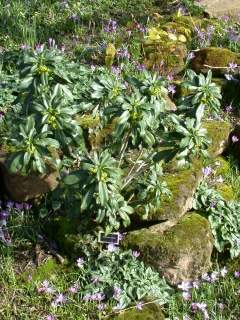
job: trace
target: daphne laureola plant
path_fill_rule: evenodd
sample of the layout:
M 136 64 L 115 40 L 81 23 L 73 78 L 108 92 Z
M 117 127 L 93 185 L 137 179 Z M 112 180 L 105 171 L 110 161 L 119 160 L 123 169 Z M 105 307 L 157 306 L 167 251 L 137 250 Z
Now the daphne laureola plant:
M 140 206 L 144 218 L 152 210 L 160 208 L 162 196 L 171 196 L 163 177 L 164 160 L 159 157 L 158 150 L 166 142 L 174 153 L 179 165 L 189 165 L 192 157 L 207 156 L 208 139 L 201 123 L 206 105 L 213 113 L 219 105 L 220 94 L 214 85 L 211 85 L 211 74 L 206 77 L 199 75 L 198 85 L 189 85 L 189 81 L 196 81 L 196 74 L 189 73 L 190 80 L 185 81 L 189 91 L 189 96 L 186 100 L 187 108 L 191 98 L 193 111 L 192 116 L 186 119 L 168 110 L 167 97 L 168 80 L 146 71 L 132 76 L 116 76 L 106 69 L 94 70 L 69 61 L 61 52 L 54 48 L 46 49 L 40 47 L 35 50 L 25 50 L 20 58 L 19 67 L 20 84 L 18 88 L 18 97 L 16 101 L 20 107 L 11 115 L 14 125 L 6 120 L 8 129 L 7 143 L 13 146 L 14 151 L 8 159 L 11 171 L 26 174 L 31 172 L 46 173 L 51 166 L 62 170 L 62 177 L 59 187 L 53 194 L 52 201 L 54 210 L 62 208 L 83 220 L 94 221 L 105 228 L 107 232 L 120 229 L 122 223 L 126 228 L 130 223 L 130 215 Z M 77 119 L 92 115 L 99 120 L 96 126 L 90 129 L 97 135 L 107 127 L 111 127 L 111 134 L 103 139 L 102 143 L 94 149 L 89 146 L 88 134 Z M 76 154 L 78 158 L 78 169 L 75 164 Z M 64 167 L 67 162 L 69 167 Z

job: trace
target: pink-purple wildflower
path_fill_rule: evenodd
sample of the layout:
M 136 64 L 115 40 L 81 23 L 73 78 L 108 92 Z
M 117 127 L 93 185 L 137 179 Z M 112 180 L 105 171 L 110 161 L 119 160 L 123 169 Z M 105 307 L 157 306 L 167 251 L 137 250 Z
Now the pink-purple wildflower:
M 233 135 L 231 139 L 233 143 L 235 143 L 239 142 L 239 138 L 235 135 Z
M 82 258 L 80 256 L 77 260 L 77 264 L 78 268 L 83 268 L 83 266 L 85 262 L 86 261 Z

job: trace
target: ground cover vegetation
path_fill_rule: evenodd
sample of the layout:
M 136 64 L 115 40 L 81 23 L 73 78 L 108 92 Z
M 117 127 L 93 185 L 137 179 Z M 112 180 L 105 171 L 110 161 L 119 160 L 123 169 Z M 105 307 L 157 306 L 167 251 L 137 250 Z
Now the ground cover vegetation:
M 10 6 L 8 1 L 0 0 L 0 174 L 3 181 L 0 192 L 0 290 L 2 294 L 0 305 L 1 319 L 122 319 L 238 319 L 240 315 L 238 303 L 240 292 L 239 140 L 240 136 L 238 125 L 240 100 L 239 55 L 240 26 L 236 18 L 227 16 L 210 18 L 205 9 L 193 1 L 112 1 L 63 1 L 13 0 Z M 130 232 L 155 230 L 149 245 L 154 247 L 155 236 L 162 238 L 182 223 L 182 216 L 186 213 L 190 216 L 200 215 L 210 231 L 209 242 L 213 246 L 208 250 L 213 267 L 200 266 L 207 272 L 182 275 L 174 280 L 165 272 L 166 266 L 158 268 L 147 259 L 148 252 L 128 245 Z M 186 176 L 192 176 L 189 170 L 196 167 L 196 191 L 193 186 L 182 207 L 185 211 L 177 217 L 160 218 L 165 205 L 175 207 L 176 193 L 185 193 L 183 185 L 174 189 L 169 181 L 171 177 L 177 183 L 178 174 L 186 171 Z M 120 243 L 105 243 L 98 240 L 101 232 L 106 236 L 113 232 L 117 233 Z M 229 137 L 219 139 L 219 133 L 224 125 L 232 128 Z M 157 254 L 156 260 L 164 260 L 163 256 Z M 168 230 L 158 231 L 167 224 Z M 170 257 L 174 267 L 175 257 Z M 209 134 L 215 125 L 217 130 Z

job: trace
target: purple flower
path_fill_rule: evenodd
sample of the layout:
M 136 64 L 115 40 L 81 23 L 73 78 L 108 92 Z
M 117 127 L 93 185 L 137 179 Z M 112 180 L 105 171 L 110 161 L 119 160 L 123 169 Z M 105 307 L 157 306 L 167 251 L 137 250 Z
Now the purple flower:
M 192 283 L 192 287 L 196 289 L 199 289 L 200 285 L 200 281 L 196 280 L 198 281 L 193 281 Z
M 77 293 L 78 289 L 76 286 L 71 286 L 68 290 L 70 293 L 75 294 Z
M 55 290 L 51 287 L 49 281 L 45 280 L 40 284 L 42 285 L 38 288 L 37 289 L 38 293 L 50 293 L 50 294 L 54 293 Z
M 92 295 L 91 298 L 92 301 L 101 301 L 105 299 L 105 294 L 103 293 L 96 293 Z
M 108 244 L 107 248 L 108 252 L 113 252 L 117 250 L 117 246 L 116 248 L 115 244 L 114 244 L 110 243 L 112 244 Z
M 101 311 L 105 309 L 106 305 L 102 303 L 101 302 L 98 306 L 98 310 Z
M 32 207 L 32 205 L 27 203 L 24 203 L 23 205 L 25 210 L 27 210 L 27 211 L 31 209 Z
M 182 283 L 178 285 L 179 286 L 177 287 L 183 291 L 189 291 L 192 287 L 192 286 L 191 282 L 187 281 L 183 281 Z
M 205 177 L 209 176 L 212 172 L 212 168 L 209 166 L 206 167 L 202 169 L 203 174 Z
M 172 73 L 169 73 L 167 76 L 167 80 L 169 81 L 173 81 L 174 77 Z
M 91 299 L 91 294 L 86 294 L 83 298 L 83 299 L 85 302 L 89 302 Z
M 55 48 L 56 46 L 55 47 L 56 42 L 53 38 L 49 38 L 48 40 L 49 48 Z
M 51 305 L 54 307 L 57 307 L 58 306 L 66 303 L 66 297 L 61 293 L 57 295 L 54 301 L 53 301 Z
M 133 251 L 132 253 L 133 257 L 138 258 L 140 256 L 140 252 L 138 251 Z
M 229 63 L 228 67 L 228 71 L 231 72 L 235 72 L 236 68 L 238 68 L 238 65 L 236 63 L 232 62 L 230 63 Z
M 218 278 L 219 276 L 219 272 L 215 271 L 214 270 L 210 276 L 211 281 L 212 283 L 215 282 L 220 278 Z
M 141 301 L 136 304 L 136 309 L 141 310 L 143 309 L 143 301 L 142 303 Z
M 24 204 L 22 203 L 15 203 L 15 207 L 17 210 L 21 210 L 20 211 L 24 209 Z
M 9 214 L 9 212 L 5 210 L 1 210 L 3 211 L 0 211 L 0 220 L 6 220 L 8 218 Z
M 6 207 L 9 208 L 13 208 L 14 206 L 14 202 L 10 200 L 8 201 L 7 202 Z
M 202 280 L 206 281 L 207 282 L 211 282 L 211 279 L 209 275 L 207 274 L 209 273 L 204 273 L 202 276 Z
M 224 310 L 225 306 L 223 303 L 218 303 L 218 306 L 221 311 Z
M 173 95 L 176 93 L 176 86 L 172 84 L 170 84 L 167 89 L 169 90 L 167 91 Z
M 0 111 L 0 120 L 2 120 L 4 118 L 5 114 L 3 111 Z
M 215 208 L 217 204 L 217 202 L 215 201 L 211 201 L 210 206 L 208 207 L 213 208 Z
M 136 69 L 139 71 L 143 71 L 147 69 L 146 68 L 144 64 L 137 63 L 136 65 Z
M 195 54 L 193 52 L 189 52 L 187 56 L 187 61 L 189 61 L 195 58 Z
M 118 287 L 114 287 L 114 293 L 113 296 L 115 300 L 116 298 L 116 301 L 119 297 L 122 291 L 122 289 Z
M 47 320 L 55 320 L 55 317 L 52 315 L 48 315 L 44 318 Z
M 121 72 L 121 69 L 118 67 L 112 66 L 111 69 L 112 73 L 117 77 L 119 77 Z
M 124 59 L 130 59 L 130 55 L 127 48 L 121 48 L 123 49 L 118 49 L 117 52 L 117 57 Z
M 21 50 L 26 50 L 30 49 L 30 46 L 26 44 L 21 44 L 20 47 Z
M 83 268 L 83 267 L 85 260 L 84 259 L 79 257 L 77 260 L 77 264 L 78 268 Z
M 192 305 L 190 307 L 192 312 L 195 313 L 198 311 L 198 303 L 194 303 L 196 302 L 190 304 Z
M 117 23 L 114 19 L 113 21 L 110 17 L 110 21 L 109 19 L 108 23 L 104 28 L 104 32 L 108 33 L 112 33 L 116 32 L 117 28 Z
M 240 271 L 235 271 L 234 274 L 235 279 L 236 278 L 240 278 Z
M 39 54 L 43 52 L 44 48 L 44 44 L 37 44 L 35 48 L 36 53 Z
M 228 113 L 232 111 L 232 109 L 233 109 L 231 105 L 230 106 L 226 106 L 224 109 L 224 111 Z
M 233 135 L 231 139 L 233 143 L 237 143 L 239 140 L 237 136 Z
M 186 301 L 190 301 L 191 299 L 191 294 L 187 291 L 183 291 L 182 294 L 183 299 Z
M 220 271 L 220 275 L 223 277 L 225 277 L 227 275 L 228 271 L 226 267 L 224 266 Z

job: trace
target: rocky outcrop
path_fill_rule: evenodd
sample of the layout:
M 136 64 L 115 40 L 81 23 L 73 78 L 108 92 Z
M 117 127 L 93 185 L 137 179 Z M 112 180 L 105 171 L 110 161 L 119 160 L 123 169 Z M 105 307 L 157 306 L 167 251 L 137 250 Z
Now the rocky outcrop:
M 240 4 L 239 0 L 201 0 L 199 3 L 200 5 L 205 7 L 207 12 L 211 15 L 209 16 L 219 16 L 228 14 L 229 15 L 236 15 L 240 13 Z
M 151 227 L 130 232 L 123 241 L 123 246 L 132 248 L 140 251 L 143 261 L 153 267 L 172 284 L 176 284 L 182 281 L 192 280 L 198 277 L 203 273 L 208 271 L 211 265 L 211 256 L 213 248 L 213 239 L 210 226 L 208 220 L 196 213 L 192 213 L 183 217 L 179 222 L 179 223 L 167 231 L 163 232 L 161 230 L 161 223 Z
M 50 170 L 48 174 L 38 175 L 33 173 L 27 176 L 23 176 L 19 174 L 10 173 L 6 165 L 7 153 L 0 153 L 0 170 L 1 184 L 3 184 L 5 190 L 8 194 L 11 199 L 18 202 L 24 202 L 34 198 L 37 198 L 46 193 L 56 188 L 58 184 L 59 173 L 56 171 Z

